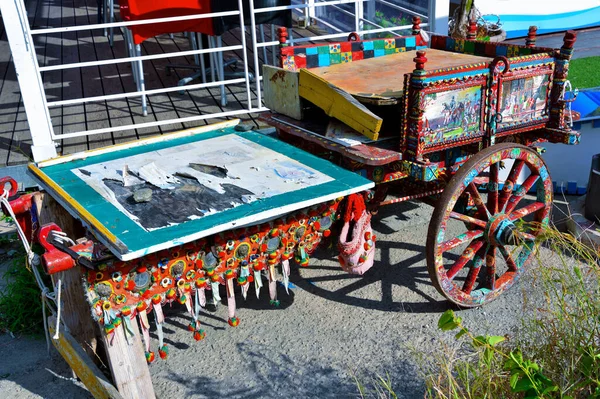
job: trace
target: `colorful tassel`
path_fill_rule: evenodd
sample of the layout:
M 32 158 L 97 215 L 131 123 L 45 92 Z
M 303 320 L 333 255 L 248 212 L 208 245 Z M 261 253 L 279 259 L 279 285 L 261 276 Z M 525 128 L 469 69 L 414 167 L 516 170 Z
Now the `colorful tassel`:
M 150 364 L 155 361 L 155 356 L 154 352 L 150 351 L 147 351 L 145 354 L 146 359 L 148 364 Z
M 282 261 L 282 265 L 283 283 L 284 286 L 287 294 L 289 295 L 289 282 L 290 270 L 289 259 L 288 261 L 287 259 Z
M 259 260 L 258 259 L 253 266 L 253 271 L 254 281 L 255 291 L 257 299 L 259 299 L 260 293 L 261 288 L 263 287 L 262 276 L 262 272 L 261 272 L 264 268 L 264 261 Z
M 218 281 L 214 282 L 215 281 L 211 282 L 211 287 L 213 302 L 214 305 L 217 305 L 221 300 L 220 294 L 219 291 L 219 283 Z
M 240 321 L 236 321 L 235 324 L 236 325 L 232 324 L 232 320 L 238 320 L 235 316 L 236 312 L 236 305 L 233 282 L 235 277 L 235 273 L 230 268 L 225 272 L 227 295 L 229 323 L 229 324 L 234 327 L 238 325 Z
M 165 320 L 164 314 L 162 310 L 162 307 L 160 303 L 153 305 L 157 329 L 157 333 L 159 341 L 159 356 L 163 359 L 167 358 L 168 350 L 164 342 L 163 324 Z
M 159 349 L 158 351 L 159 355 L 163 360 L 167 358 L 169 350 L 166 344 L 163 344 Z
M 275 275 L 275 267 L 272 263 L 269 267 L 268 273 L 269 287 L 270 300 L 271 304 L 278 303 L 277 298 L 276 283 L 277 283 Z
M 230 317 L 228 320 L 228 324 L 232 327 L 236 327 L 238 326 L 240 321 L 239 318 L 235 317 Z
M 154 353 L 150 351 L 150 345 L 149 324 L 145 307 L 145 302 L 140 302 L 137 307 L 139 310 L 142 306 L 144 309 L 138 312 L 138 317 L 142 331 L 142 337 L 145 349 L 146 357 L 148 363 L 152 363 L 154 360 Z M 140 303 L 144 303 L 143 307 Z
M 197 341 L 203 340 L 206 336 L 206 334 L 204 330 L 200 329 L 201 330 L 196 330 L 193 335 L 194 339 Z

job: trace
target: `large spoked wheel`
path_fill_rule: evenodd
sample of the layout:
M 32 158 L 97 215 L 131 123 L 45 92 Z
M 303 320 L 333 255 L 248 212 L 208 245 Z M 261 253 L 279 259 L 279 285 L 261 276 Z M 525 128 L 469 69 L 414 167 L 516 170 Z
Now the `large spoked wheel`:
M 427 240 L 427 263 L 429 275 L 438 291 L 450 301 L 463 307 L 476 307 L 491 301 L 512 286 L 522 273 L 533 254 L 534 240 L 548 223 L 552 204 L 552 183 L 545 163 L 534 149 L 512 143 L 502 143 L 485 149 L 471 157 L 458 171 L 444 190 L 430 222 Z M 526 199 L 526 195 L 536 185 L 537 193 L 534 200 Z M 517 184 L 520 175 L 522 180 L 521 185 Z M 515 160 L 511 167 L 509 160 Z M 473 206 L 464 206 L 467 202 Z

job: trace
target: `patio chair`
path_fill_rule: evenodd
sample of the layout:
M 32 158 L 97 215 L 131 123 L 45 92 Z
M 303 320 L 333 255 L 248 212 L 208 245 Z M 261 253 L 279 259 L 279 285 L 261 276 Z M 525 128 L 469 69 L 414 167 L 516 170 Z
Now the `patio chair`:
M 192 15 L 210 12 L 209 1 L 203 0 L 120 0 L 120 10 L 121 18 L 125 21 Z M 175 32 L 196 32 L 214 36 L 212 19 L 196 19 L 194 20 L 180 21 L 141 25 L 129 26 L 124 31 L 129 56 L 141 56 L 141 43 L 150 38 L 163 34 L 169 34 Z M 145 91 L 142 60 L 132 62 L 133 75 L 138 91 Z M 142 115 L 147 116 L 147 105 L 146 96 L 142 94 Z
M 255 21 L 259 28 L 259 33 L 261 38 L 261 42 L 265 42 L 264 24 L 271 24 L 271 37 L 275 38 L 275 32 L 274 25 L 284 26 L 288 28 L 292 27 L 292 21 L 291 10 L 278 10 L 269 12 L 256 14 Z M 213 18 L 213 30 L 214 36 L 208 37 L 208 43 L 209 47 L 221 47 L 222 43 L 221 36 L 226 32 L 240 26 L 239 16 L 233 15 L 234 16 L 218 17 Z M 166 70 L 177 68 L 199 69 L 200 72 L 180 80 L 178 85 L 183 86 L 200 77 L 206 82 L 206 69 L 204 66 L 204 58 L 200 57 L 200 65 L 197 61 L 195 65 L 170 64 Z M 221 52 L 216 59 L 210 58 L 211 66 L 214 61 L 217 65 L 217 73 L 219 73 L 219 80 L 230 79 L 241 77 L 245 77 L 245 72 L 224 71 L 224 66 L 235 64 L 235 60 L 224 61 Z M 238 0 L 210 0 L 210 12 L 218 12 L 233 11 L 238 9 Z M 291 0 L 254 0 L 254 5 L 255 9 L 267 7 L 283 6 L 287 6 L 291 4 Z M 243 0 L 244 14 L 244 25 L 250 26 L 250 9 L 249 0 Z M 222 106 L 226 106 L 226 97 L 224 91 L 224 86 L 222 86 L 221 101 Z M 264 63 L 268 63 L 266 47 L 262 47 Z M 273 65 L 277 64 L 275 53 L 278 46 L 273 46 Z M 201 46 L 203 38 L 199 37 L 196 42 Z M 252 73 L 248 73 L 250 80 L 254 79 Z M 214 74 L 211 75 L 214 82 Z

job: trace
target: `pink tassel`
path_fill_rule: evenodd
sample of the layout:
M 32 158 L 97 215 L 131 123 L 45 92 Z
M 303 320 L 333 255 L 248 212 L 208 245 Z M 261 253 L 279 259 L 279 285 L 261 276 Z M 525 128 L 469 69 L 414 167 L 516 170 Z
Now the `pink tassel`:
M 142 331 L 142 335 L 146 352 L 147 354 L 150 350 L 150 339 L 149 330 L 150 326 L 149 323 L 147 316 L 146 310 L 141 310 L 143 311 L 138 312 L 138 316 Z
M 204 307 L 206 306 L 206 302 L 205 289 L 203 288 L 201 288 L 196 290 L 197 295 L 199 295 L 199 300 L 200 306 Z
M 279 302 L 277 299 L 277 294 L 276 287 L 277 281 L 275 275 L 275 265 L 269 265 L 269 271 L 268 275 L 269 283 L 269 292 L 271 300 L 270 299 L 270 304 L 274 306 L 279 306 Z
M 289 259 L 288 261 L 287 259 L 282 261 L 283 281 L 284 286 L 287 294 L 289 295 L 289 282 L 290 270 Z

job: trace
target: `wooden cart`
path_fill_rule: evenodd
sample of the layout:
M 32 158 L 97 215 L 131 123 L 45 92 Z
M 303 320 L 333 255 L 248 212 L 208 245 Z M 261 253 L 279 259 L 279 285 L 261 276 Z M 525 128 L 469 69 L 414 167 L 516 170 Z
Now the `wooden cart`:
M 159 338 L 158 355 L 166 357 L 169 349 L 162 340 L 163 306 L 177 301 L 190 312 L 190 331 L 196 341 L 205 338 L 199 314 L 209 301 L 227 301 L 230 326 L 237 327 L 236 296 L 245 296 L 252 284 L 257 293 L 265 283 L 272 305 L 277 306 L 277 280 L 287 285 L 291 260 L 304 267 L 315 248 L 330 236 L 346 195 L 364 192 L 374 213 L 379 206 L 416 198 L 435 205 L 427 240 L 427 265 L 434 285 L 448 300 L 465 307 L 481 305 L 497 297 L 518 279 L 532 255 L 533 241 L 549 221 L 552 199 L 552 181 L 536 144 L 546 141 L 576 144 L 580 137 L 565 124 L 565 85 L 575 34 L 568 32 L 561 50 L 460 40 L 434 35 L 427 46 L 416 19 L 412 36 L 360 41 L 355 34 L 348 42 L 306 46 L 286 46 L 285 31 L 280 31 L 282 68 L 265 68 L 264 80 L 267 105 L 275 112 L 262 117 L 277 130 L 281 139 L 254 132 L 237 132 L 235 121 L 68 156 L 30 165 L 30 171 L 49 195 L 16 194 L 16 184 L 10 180 L 10 202 L 26 238 L 40 243 L 45 249 L 41 262 L 45 271 L 63 282 L 63 320 L 77 340 L 88 343 L 96 338 L 89 310 L 100 329 L 112 375 L 121 396 L 150 398 L 154 396 L 146 363 L 154 360 L 156 347 L 150 342 L 148 317 L 153 313 Z M 114 397 L 118 395 L 64 330 L 56 346 L 96 397 Z M 89 234 L 72 243 L 60 233 L 59 223 L 72 238 L 80 238 L 68 215 L 81 222 Z
M 283 140 L 332 161 L 373 181 L 377 185 L 370 195 L 371 209 L 408 200 L 421 199 L 435 206 L 428 233 L 426 251 L 428 270 L 434 285 L 448 300 L 465 307 L 478 306 L 492 300 L 512 285 L 522 273 L 532 256 L 533 240 L 549 224 L 553 193 L 553 185 L 538 144 L 545 142 L 575 144 L 579 143 L 579 134 L 571 130 L 565 118 L 574 118 L 566 108 L 565 82 L 576 36 L 574 32 L 566 32 L 563 47 L 558 50 L 535 47 L 533 33 L 525 46 L 455 39 L 444 36 L 433 36 L 427 48 L 415 17 L 412 35 L 408 37 L 362 40 L 351 34 L 347 42 L 287 47 L 285 30 L 280 30 L 281 68 L 264 66 L 266 105 L 276 112 L 262 116 L 266 122 L 276 127 Z M 531 200 L 523 200 L 531 192 Z

